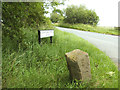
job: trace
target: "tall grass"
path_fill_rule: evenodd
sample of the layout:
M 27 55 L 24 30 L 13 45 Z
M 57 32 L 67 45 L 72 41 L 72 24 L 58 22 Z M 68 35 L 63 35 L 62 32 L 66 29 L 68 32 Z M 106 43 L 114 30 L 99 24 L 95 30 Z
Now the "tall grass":
M 100 33 L 107 34 L 116 35 L 120 35 L 120 30 L 116 29 L 113 27 L 107 27 L 93 26 L 85 24 L 72 24 L 64 23 L 60 23 L 58 24 L 54 24 L 57 26 L 68 28 L 76 29 L 84 31 L 87 31 Z
M 3 67 L 2 74 L 3 79 L 2 82 L 3 88 L 117 88 L 118 86 L 118 72 L 117 68 L 113 62 L 111 61 L 109 57 L 104 54 L 104 53 L 88 42 L 79 37 L 76 36 L 72 34 L 60 31 L 56 29 L 55 30 L 55 35 L 53 38 L 53 42 L 51 45 L 49 38 L 42 39 L 42 42 L 40 46 L 38 42 L 37 31 L 33 31 L 30 27 L 30 29 L 26 28 L 28 29 L 24 29 L 24 31 L 26 35 L 26 37 L 24 41 L 24 45 L 19 44 L 17 48 L 13 42 L 9 38 L 5 38 L 3 44 L 2 64 L 2 69 Z M 66 53 L 71 51 L 75 49 L 79 49 L 84 51 L 88 53 L 89 54 L 92 77 L 92 79 L 89 83 L 83 82 L 85 83 L 81 83 L 78 81 L 74 82 L 69 79 L 69 72 L 67 68 L 67 65 L 65 57 L 65 53 Z M 108 73 L 113 72 L 113 75 Z

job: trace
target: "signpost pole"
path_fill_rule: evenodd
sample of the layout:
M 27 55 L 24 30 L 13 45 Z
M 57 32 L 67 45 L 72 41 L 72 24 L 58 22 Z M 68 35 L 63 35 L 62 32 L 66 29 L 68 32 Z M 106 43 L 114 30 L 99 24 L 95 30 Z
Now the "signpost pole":
M 52 36 L 50 36 L 50 43 L 52 43 Z
M 40 30 L 38 30 L 38 37 L 39 45 L 41 43 L 40 32 Z

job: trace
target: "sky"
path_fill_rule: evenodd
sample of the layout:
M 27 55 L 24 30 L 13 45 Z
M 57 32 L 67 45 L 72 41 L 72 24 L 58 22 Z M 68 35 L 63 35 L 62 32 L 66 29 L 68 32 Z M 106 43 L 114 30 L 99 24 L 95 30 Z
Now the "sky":
M 95 11 L 99 17 L 100 19 L 99 24 L 98 22 L 98 26 L 112 26 L 110 27 L 118 26 L 118 3 L 120 0 L 67 0 L 66 2 L 65 0 L 65 5 L 62 5 L 58 7 L 58 8 L 62 10 L 63 9 L 64 9 L 69 5 L 78 5 L 76 6 L 84 5 L 88 8 L 86 9 L 91 9 Z

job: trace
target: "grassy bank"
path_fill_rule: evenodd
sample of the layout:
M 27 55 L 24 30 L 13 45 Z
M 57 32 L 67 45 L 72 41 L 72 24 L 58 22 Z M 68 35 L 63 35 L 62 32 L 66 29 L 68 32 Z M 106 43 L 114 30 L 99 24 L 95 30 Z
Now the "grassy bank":
M 3 70 L 2 71 L 3 78 L 2 82 L 3 88 L 7 87 L 8 88 L 117 88 L 118 86 L 118 72 L 117 68 L 107 55 L 106 57 L 104 53 L 88 42 L 75 35 L 57 30 L 56 28 L 55 31 L 55 35 L 53 38 L 53 42 L 51 45 L 49 42 L 49 38 L 43 39 L 41 45 L 38 44 L 38 42 L 37 31 L 32 32 L 34 31 L 31 28 L 23 29 L 26 35 L 26 39 L 23 41 L 25 42 L 24 46 L 21 46 L 21 44 L 18 45 L 18 49 L 15 45 L 10 39 L 6 37 L 3 42 L 2 65 Z M 70 81 L 69 76 L 69 72 L 67 68 L 67 65 L 65 57 L 65 53 L 66 53 L 71 51 L 75 49 L 79 49 L 84 51 L 88 53 L 89 54 L 92 77 L 92 80 L 88 83 L 79 83 L 79 80 L 75 83 Z
M 68 28 L 76 29 L 84 31 L 87 31 L 100 33 L 107 34 L 116 35 L 120 35 L 120 30 L 110 27 L 106 27 L 94 26 L 82 24 L 71 24 L 65 23 L 61 23 L 59 24 L 55 24 L 56 26 Z

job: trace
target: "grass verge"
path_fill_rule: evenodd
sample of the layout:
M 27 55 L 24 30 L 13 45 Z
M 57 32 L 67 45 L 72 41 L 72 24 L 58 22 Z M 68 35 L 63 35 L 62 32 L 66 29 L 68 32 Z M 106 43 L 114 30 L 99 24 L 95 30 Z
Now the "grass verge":
M 120 30 L 116 29 L 112 27 L 107 27 L 93 26 L 85 24 L 71 24 L 65 23 L 61 23 L 59 24 L 55 24 L 56 26 L 68 28 L 76 29 L 84 31 L 96 32 L 99 33 L 107 34 L 116 35 L 120 35 Z
M 40 46 L 38 43 L 37 31 L 32 32 L 34 31 L 31 29 L 23 29 L 26 34 L 26 39 L 24 40 L 25 44 L 23 47 L 20 43 L 18 46 L 18 51 L 17 51 L 13 48 L 15 47 L 13 41 L 12 41 L 7 37 L 5 38 L 3 42 L 2 65 L 3 70 L 2 71 L 2 84 L 3 88 L 118 88 L 118 69 L 108 56 L 107 57 L 104 53 L 88 42 L 81 38 L 76 36 L 76 35 L 60 31 L 57 29 L 55 29 L 55 35 L 53 38 L 53 42 L 51 45 L 49 42 L 49 38 L 42 39 L 42 42 Z M 92 80 L 88 83 L 80 83 L 79 81 L 73 82 L 74 81 L 71 82 L 69 78 L 69 72 L 67 68 L 67 65 L 65 57 L 65 53 L 66 53 L 71 51 L 75 49 L 79 49 L 84 51 L 88 53 L 89 54 L 92 77 Z

